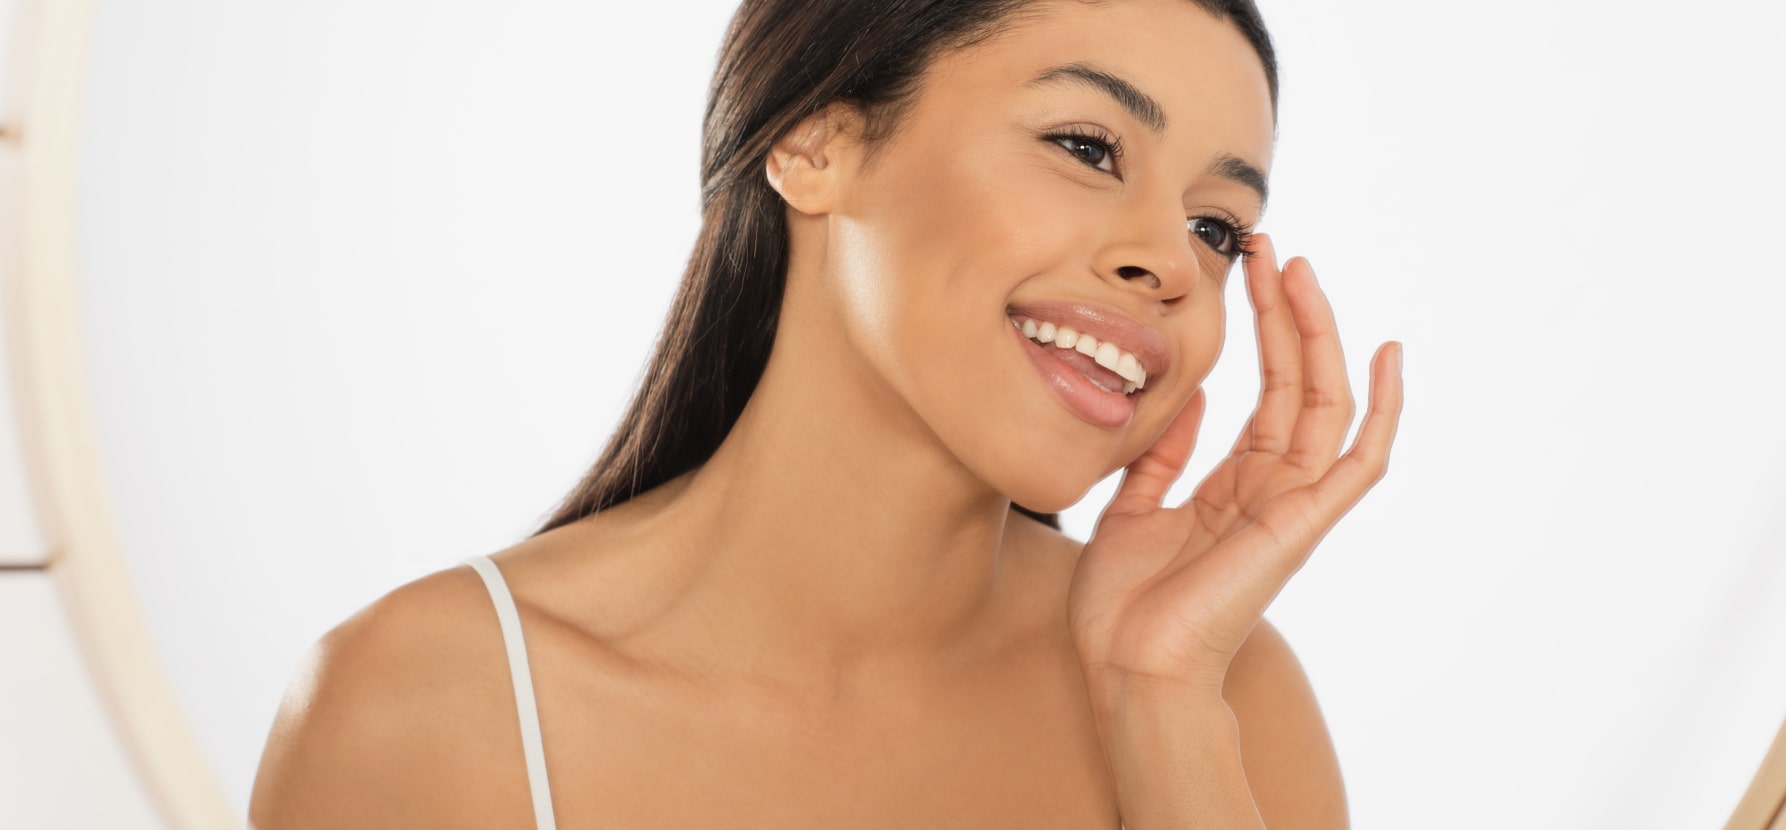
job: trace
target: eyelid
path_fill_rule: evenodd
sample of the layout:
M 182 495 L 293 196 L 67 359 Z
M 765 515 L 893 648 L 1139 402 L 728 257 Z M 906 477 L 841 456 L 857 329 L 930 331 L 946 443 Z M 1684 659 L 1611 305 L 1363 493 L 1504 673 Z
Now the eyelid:
M 1121 137 L 1114 132 L 1097 124 L 1080 122 L 1044 130 L 1040 133 L 1042 138 L 1058 145 L 1061 139 L 1072 139 L 1099 144 L 1104 147 L 1110 158 L 1112 170 L 1106 171 L 1093 166 L 1076 157 L 1075 161 L 1089 168 L 1113 177 L 1119 181 L 1123 180 L 1123 164 L 1125 152 Z
M 1195 207 L 1186 215 L 1187 220 L 1202 218 L 1216 219 L 1227 223 L 1237 229 L 1250 232 L 1256 223 L 1244 221 L 1237 215 L 1217 205 L 1209 204 Z
M 1249 246 L 1257 223 L 1243 221 L 1233 214 L 1218 206 L 1208 205 L 1196 209 L 1204 212 L 1188 214 L 1186 218 L 1186 231 L 1190 234 L 1190 225 L 1199 219 L 1204 219 L 1216 221 L 1226 226 L 1232 238 L 1234 253 L 1230 257 L 1230 262 L 1236 259 L 1244 260 L 1252 256 Z

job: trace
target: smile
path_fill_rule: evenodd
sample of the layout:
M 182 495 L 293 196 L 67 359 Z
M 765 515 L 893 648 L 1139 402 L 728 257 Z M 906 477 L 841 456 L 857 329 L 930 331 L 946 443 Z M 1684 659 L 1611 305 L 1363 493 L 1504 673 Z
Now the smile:
M 1026 338 L 1042 345 L 1051 345 L 1060 350 L 1071 350 L 1091 358 L 1095 364 L 1117 375 L 1121 382 L 1121 393 L 1126 395 L 1145 387 L 1146 373 L 1135 354 L 1121 349 L 1112 342 L 1100 342 L 1092 334 L 1082 333 L 1067 325 L 1057 326 L 1053 322 L 1024 319 L 1020 322 L 1014 318 L 1013 322 Z M 1106 391 L 1115 391 L 1107 379 L 1088 372 L 1086 378 Z
M 1049 388 L 1068 411 L 1090 424 L 1111 429 L 1124 428 L 1132 419 L 1151 373 L 1158 376 L 1167 366 L 1167 350 L 1160 334 L 1111 309 L 1074 302 L 1037 302 L 1006 309 L 1015 340 Z

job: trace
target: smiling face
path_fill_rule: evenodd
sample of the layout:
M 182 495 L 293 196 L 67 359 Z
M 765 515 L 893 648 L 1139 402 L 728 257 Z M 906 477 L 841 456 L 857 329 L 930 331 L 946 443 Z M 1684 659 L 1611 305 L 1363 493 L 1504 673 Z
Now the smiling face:
M 883 385 L 961 462 L 991 486 L 1032 510 L 1053 511 L 1071 505 L 1100 478 L 1134 460 L 1159 436 L 1212 368 L 1224 340 L 1224 287 L 1239 253 L 1237 231 L 1258 220 L 1275 123 L 1265 70 L 1241 32 L 1186 0 L 1129 0 L 1095 5 L 1047 0 L 996 38 L 937 57 L 895 131 L 864 166 L 859 152 L 840 155 L 823 217 L 790 212 L 793 258 L 814 260 L 817 286 L 790 286 L 791 295 L 813 291 L 835 310 L 834 322 L 874 384 Z

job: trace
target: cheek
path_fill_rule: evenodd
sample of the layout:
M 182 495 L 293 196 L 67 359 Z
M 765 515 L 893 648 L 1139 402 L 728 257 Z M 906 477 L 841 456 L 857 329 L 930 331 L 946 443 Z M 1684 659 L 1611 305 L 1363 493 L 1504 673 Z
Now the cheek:
M 833 217 L 832 271 L 848 313 L 874 342 L 900 343 L 899 352 L 944 357 L 998 329 L 1010 294 L 1028 278 L 1070 265 L 1065 258 L 1087 223 L 1071 221 L 1075 213 L 1057 204 L 1061 195 L 1038 186 L 1030 172 L 1003 169 L 971 151 L 913 147 L 886 162 L 854 195 L 848 210 Z
M 1134 431 L 1132 441 L 1126 442 L 1123 453 L 1108 468 L 1107 473 L 1123 468 L 1141 456 L 1162 435 L 1196 390 L 1209 375 L 1222 353 L 1225 343 L 1226 310 L 1221 293 L 1218 289 L 1187 311 L 1177 336 L 1180 345 L 1175 361 L 1175 379 L 1161 391 L 1166 394 L 1147 403 L 1151 410 L 1144 410 L 1145 426 Z
M 1206 307 L 1200 306 L 1182 340 L 1182 364 L 1187 370 L 1174 386 L 1174 392 L 1180 392 L 1187 399 L 1192 391 L 1206 379 L 1224 349 L 1227 314 L 1222 287 L 1217 285 L 1213 289 Z
M 1165 324 L 1168 338 L 1174 344 L 1173 366 L 1165 391 L 1172 400 L 1184 401 L 1206 380 L 1224 350 L 1228 312 L 1227 299 L 1228 283 L 1237 277 L 1231 274 L 1226 282 L 1221 275 L 1203 274 L 1195 288 L 1170 314 Z M 1234 290 L 1245 290 L 1240 285 Z

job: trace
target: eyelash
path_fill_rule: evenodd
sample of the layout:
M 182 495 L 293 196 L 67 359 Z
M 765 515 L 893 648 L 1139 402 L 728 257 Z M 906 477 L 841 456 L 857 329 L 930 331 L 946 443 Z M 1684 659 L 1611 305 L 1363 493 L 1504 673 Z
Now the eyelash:
M 1044 134 L 1043 139 L 1058 143 L 1069 140 L 1093 144 L 1103 148 L 1112 162 L 1113 171 L 1108 172 L 1120 181 L 1124 150 L 1120 139 L 1097 127 L 1072 127 Z M 1233 241 L 1236 257 L 1249 260 L 1253 255 L 1251 244 L 1253 233 L 1252 226 L 1218 210 L 1215 215 L 1187 216 L 1187 233 L 1191 222 L 1201 219 L 1214 221 L 1222 225 Z M 1100 172 L 1105 172 L 1074 154 L 1074 159 Z
M 1124 155 L 1124 150 L 1121 139 L 1099 128 L 1093 127 L 1071 127 L 1046 134 L 1044 138 L 1057 143 L 1064 140 L 1075 140 L 1100 146 L 1107 152 L 1117 172 L 1110 173 L 1121 181 L 1121 165 Z M 1087 163 L 1082 159 L 1074 157 L 1082 163 Z

